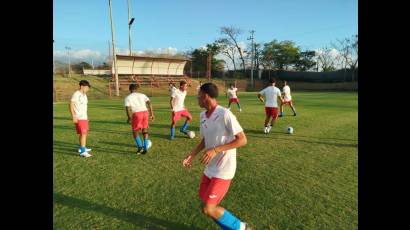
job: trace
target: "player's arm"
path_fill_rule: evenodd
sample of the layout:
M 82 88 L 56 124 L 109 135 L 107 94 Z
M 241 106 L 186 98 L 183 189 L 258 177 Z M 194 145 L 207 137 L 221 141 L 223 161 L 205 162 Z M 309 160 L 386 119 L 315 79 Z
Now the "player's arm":
M 154 119 L 154 115 L 152 105 L 149 99 L 146 103 L 148 108 L 149 108 L 149 112 L 152 122 Z
M 128 119 L 127 118 L 127 123 L 130 123 L 132 119 L 132 114 L 131 107 L 130 106 L 126 106 L 125 108 L 127 117 Z
M 217 146 L 214 147 L 206 150 L 201 159 L 201 163 L 205 164 L 209 164 L 208 163 L 217 153 L 226 151 L 232 149 L 241 147 L 247 144 L 247 140 L 246 136 L 243 131 L 235 135 L 235 139 L 232 141 L 226 144 Z
M 281 93 L 278 93 L 277 95 L 281 103 L 285 102 L 284 101 L 284 99 Z
M 192 159 L 200 152 L 205 148 L 205 142 L 203 137 L 201 141 L 191 152 L 183 161 L 183 166 L 186 167 L 190 167 L 192 164 Z
M 69 108 L 73 122 L 73 123 L 77 123 L 78 121 L 75 114 L 74 109 L 74 103 L 72 100 L 69 105 Z
M 170 107 L 173 112 L 174 104 L 174 97 L 171 97 L 170 100 Z
M 261 93 L 257 93 L 259 94 L 257 95 L 258 99 L 262 102 L 264 102 L 264 99 Z

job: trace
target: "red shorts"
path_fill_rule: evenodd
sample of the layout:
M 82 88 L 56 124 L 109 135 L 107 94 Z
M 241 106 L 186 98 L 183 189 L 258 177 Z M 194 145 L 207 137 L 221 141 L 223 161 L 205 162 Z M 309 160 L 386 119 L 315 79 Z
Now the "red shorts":
M 89 127 L 88 120 L 78 120 L 76 124 L 75 125 L 77 133 L 78 134 L 87 134 L 89 129 Z
M 203 175 L 201 179 L 199 194 L 200 199 L 206 204 L 219 204 L 227 192 L 231 183 L 231 180 L 227 180 L 218 178 L 214 178 L 210 179 L 205 175 Z
M 278 108 L 274 107 L 265 107 L 265 113 L 267 117 L 273 116 L 271 117 L 274 119 L 276 119 L 278 116 Z
M 174 122 L 176 122 L 182 117 L 180 116 L 185 117 L 191 117 L 190 112 L 189 114 L 188 110 L 185 109 L 180 111 L 174 112 L 173 111 L 172 120 Z
M 291 105 L 292 105 L 292 100 L 288 100 L 290 101 L 285 101 L 281 104 L 284 105 L 288 105 L 286 104 Z
M 148 111 L 140 111 L 142 112 L 137 112 L 133 113 L 132 118 L 132 130 L 135 131 L 139 130 L 140 129 L 144 129 L 148 128 L 148 119 L 149 115 Z
M 237 98 L 230 98 L 229 101 L 229 103 L 239 103 L 239 99 Z

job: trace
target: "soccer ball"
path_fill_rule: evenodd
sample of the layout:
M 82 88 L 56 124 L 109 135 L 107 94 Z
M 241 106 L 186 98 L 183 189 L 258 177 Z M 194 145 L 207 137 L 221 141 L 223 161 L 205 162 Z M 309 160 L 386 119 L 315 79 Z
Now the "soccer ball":
M 188 137 L 192 139 L 193 138 L 195 137 L 195 132 L 193 131 L 188 131 L 187 133 Z
M 150 140 L 148 140 L 147 149 L 151 148 L 152 145 L 152 141 Z
M 292 127 L 288 126 L 290 127 L 287 127 L 287 133 L 289 134 L 293 134 L 293 130 L 294 131 Z

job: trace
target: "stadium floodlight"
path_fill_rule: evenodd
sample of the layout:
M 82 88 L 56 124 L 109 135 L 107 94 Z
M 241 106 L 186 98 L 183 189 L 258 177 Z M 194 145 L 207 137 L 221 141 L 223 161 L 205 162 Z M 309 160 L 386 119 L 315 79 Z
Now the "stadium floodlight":
M 129 23 L 130 27 L 134 21 L 135 18 L 131 18 L 130 22 Z

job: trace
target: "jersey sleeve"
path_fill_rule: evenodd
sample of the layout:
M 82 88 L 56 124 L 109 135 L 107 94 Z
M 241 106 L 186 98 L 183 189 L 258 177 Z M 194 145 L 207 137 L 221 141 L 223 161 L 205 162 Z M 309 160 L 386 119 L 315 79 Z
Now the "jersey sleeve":
M 266 90 L 267 88 L 264 89 L 259 92 L 259 94 L 264 95 L 265 95 Z
M 151 100 L 145 95 L 144 96 L 144 101 L 146 102 Z
M 233 135 L 237 135 L 238 133 L 243 132 L 243 130 L 238 121 L 237 120 L 237 119 L 233 113 L 229 111 L 227 111 L 224 117 L 225 121 L 225 126 L 228 132 L 229 133 Z
M 78 92 L 76 92 L 72 95 L 71 100 L 71 102 L 78 102 L 79 98 L 79 96 Z
M 176 97 L 176 94 L 175 89 L 172 89 L 171 92 L 171 97 L 174 98 Z
M 129 108 L 130 104 L 129 97 L 127 96 L 124 101 L 124 105 L 127 107 L 128 106 Z

